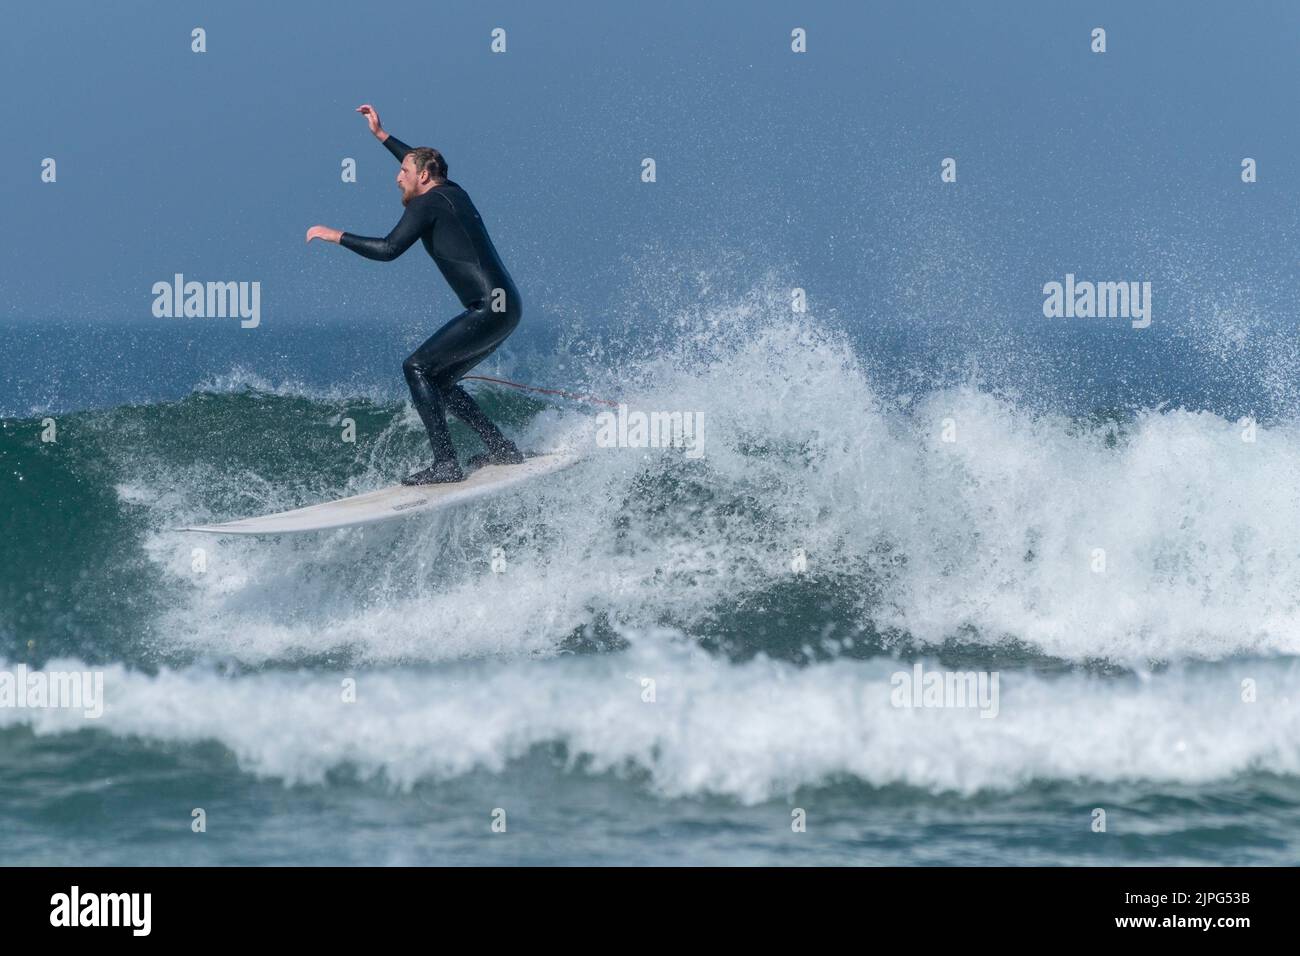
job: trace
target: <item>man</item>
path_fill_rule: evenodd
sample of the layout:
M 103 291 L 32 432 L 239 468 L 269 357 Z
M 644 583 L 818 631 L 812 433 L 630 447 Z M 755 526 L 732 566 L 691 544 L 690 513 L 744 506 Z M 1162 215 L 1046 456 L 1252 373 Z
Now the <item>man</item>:
M 364 237 L 318 225 L 307 231 L 306 242 L 318 239 L 334 242 L 375 261 L 392 261 L 419 239 L 465 308 L 406 359 L 402 367 L 416 408 L 428 432 L 434 458 L 432 465 L 403 479 L 403 484 L 428 484 L 464 480 L 446 422 L 447 409 L 476 431 L 488 449 L 486 461 L 493 464 L 519 464 L 524 458 L 514 443 L 504 436 L 457 381 L 492 352 L 517 327 L 523 311 L 520 295 L 501 261 L 468 194 L 447 177 L 447 164 L 438 150 L 426 147 L 413 149 L 385 131 L 373 106 L 366 104 L 356 108 L 367 120 L 370 130 L 402 164 L 396 179 L 406 212 L 386 238 Z

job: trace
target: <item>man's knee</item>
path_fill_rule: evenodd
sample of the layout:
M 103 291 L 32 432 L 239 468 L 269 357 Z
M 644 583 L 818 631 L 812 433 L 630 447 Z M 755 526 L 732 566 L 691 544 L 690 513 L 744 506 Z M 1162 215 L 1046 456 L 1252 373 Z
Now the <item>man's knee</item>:
M 419 353 L 413 353 L 404 360 L 402 368 L 404 374 L 408 379 L 422 377 L 426 376 L 429 369 L 428 364 L 420 359 Z
M 488 298 L 483 306 L 485 312 L 494 318 L 501 319 L 516 323 L 522 318 L 523 310 L 522 298 L 515 288 L 498 288 L 493 290 L 493 295 Z
M 459 398 L 458 394 L 459 387 L 457 379 L 448 375 L 441 375 L 433 378 L 432 382 L 444 399 L 449 405 L 457 404 Z

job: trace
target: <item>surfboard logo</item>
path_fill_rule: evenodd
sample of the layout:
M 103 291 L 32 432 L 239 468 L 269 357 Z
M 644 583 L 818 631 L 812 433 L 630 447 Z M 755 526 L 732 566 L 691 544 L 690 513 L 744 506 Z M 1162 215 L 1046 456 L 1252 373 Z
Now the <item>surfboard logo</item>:
M 422 497 L 397 502 L 390 506 L 392 511 L 402 511 L 425 504 L 429 499 Z

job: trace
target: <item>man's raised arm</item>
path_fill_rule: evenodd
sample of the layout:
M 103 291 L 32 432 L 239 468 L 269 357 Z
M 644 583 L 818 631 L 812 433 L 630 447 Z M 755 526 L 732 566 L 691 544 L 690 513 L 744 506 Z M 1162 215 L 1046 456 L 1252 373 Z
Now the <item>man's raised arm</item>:
M 397 159 L 400 163 L 411 150 L 409 146 L 383 129 L 376 110 L 369 104 L 363 104 L 355 110 L 362 113 L 366 120 L 372 133 Z
M 396 157 L 399 163 L 403 161 L 405 156 L 412 151 L 412 148 L 394 136 L 385 132 L 384 137 L 382 141 L 384 146 Z

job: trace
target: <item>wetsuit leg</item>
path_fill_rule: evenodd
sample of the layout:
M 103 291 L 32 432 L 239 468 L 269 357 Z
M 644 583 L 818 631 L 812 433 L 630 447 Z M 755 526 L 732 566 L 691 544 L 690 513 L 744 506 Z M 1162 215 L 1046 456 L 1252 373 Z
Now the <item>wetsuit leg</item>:
M 513 444 L 488 417 L 469 393 L 461 385 L 454 385 L 444 393 L 445 404 L 448 410 L 477 433 L 491 454 L 499 454 L 513 450 Z
M 457 379 L 493 352 L 518 324 L 519 316 L 510 312 L 494 313 L 482 302 L 475 302 L 467 310 L 448 322 L 406 359 L 402 367 L 416 408 L 428 432 L 436 463 L 455 458 L 455 451 L 446 422 L 446 412 L 449 408 L 481 435 L 504 438 L 473 400 L 455 384 Z

